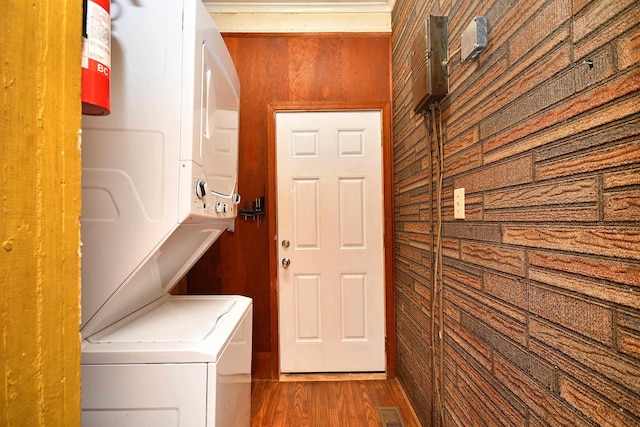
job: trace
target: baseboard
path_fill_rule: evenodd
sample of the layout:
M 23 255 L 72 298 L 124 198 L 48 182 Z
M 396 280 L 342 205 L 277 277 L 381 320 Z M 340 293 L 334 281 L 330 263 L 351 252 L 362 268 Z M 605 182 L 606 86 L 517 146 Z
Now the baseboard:
M 346 381 L 369 380 L 386 380 L 388 376 L 384 373 L 307 373 L 285 374 L 279 374 L 279 381 L 284 382 L 320 381 Z
M 412 401 L 409 398 L 402 383 L 396 378 L 394 380 L 397 384 L 399 388 L 411 411 L 414 421 L 417 425 L 421 425 L 418 418 L 417 414 L 414 409 Z

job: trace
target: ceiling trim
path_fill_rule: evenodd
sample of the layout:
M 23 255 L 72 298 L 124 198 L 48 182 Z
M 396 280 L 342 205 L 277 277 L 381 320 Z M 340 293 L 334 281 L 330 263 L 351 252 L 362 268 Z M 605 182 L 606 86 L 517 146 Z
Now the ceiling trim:
M 268 1 L 244 0 L 210 1 L 202 1 L 211 14 L 224 13 L 264 13 L 273 14 L 298 13 L 391 13 L 395 0 L 370 0 L 343 2 L 339 0 L 329 1 L 315 1 L 311 0 L 304 2 L 294 0 L 273 2 Z
M 396 0 L 355 0 L 348 2 L 337 0 L 308 0 L 304 2 L 296 0 L 285 0 L 277 2 L 272 2 L 268 0 L 229 0 L 223 1 L 205 0 L 204 3 L 220 32 L 267 33 L 274 32 L 278 33 L 321 32 L 391 32 L 391 12 Z
M 268 14 L 263 13 L 227 14 L 212 13 L 211 15 L 219 31 L 223 33 L 303 33 L 307 32 L 314 33 L 339 32 L 341 33 L 358 32 L 391 33 L 391 17 L 389 13 L 322 13 Z

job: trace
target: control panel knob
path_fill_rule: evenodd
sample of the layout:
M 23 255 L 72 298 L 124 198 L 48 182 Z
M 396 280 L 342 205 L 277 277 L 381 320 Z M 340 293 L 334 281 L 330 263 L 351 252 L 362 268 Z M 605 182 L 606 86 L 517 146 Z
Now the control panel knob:
M 196 196 L 200 199 L 204 198 L 206 194 L 206 184 L 203 180 L 199 179 L 197 179 L 195 184 L 195 188 Z
M 227 205 L 228 204 L 217 201 L 215 205 L 215 209 L 216 213 L 227 213 Z

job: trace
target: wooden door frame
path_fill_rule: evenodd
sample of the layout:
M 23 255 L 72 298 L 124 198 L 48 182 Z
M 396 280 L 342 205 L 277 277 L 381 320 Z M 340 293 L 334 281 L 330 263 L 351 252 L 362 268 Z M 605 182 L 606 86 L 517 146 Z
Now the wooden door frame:
M 396 370 L 396 335 L 394 243 L 393 219 L 394 215 L 393 198 L 393 153 L 391 129 L 391 107 L 389 102 L 346 103 L 332 102 L 284 102 L 282 103 L 268 103 L 267 108 L 268 115 L 267 122 L 268 143 L 267 156 L 267 171 L 266 208 L 269 244 L 269 260 L 271 335 L 271 378 L 276 379 L 280 376 L 278 278 L 277 215 L 276 146 L 276 113 L 281 112 L 368 111 L 380 111 L 382 115 L 382 163 L 383 193 L 384 270 L 385 306 L 385 337 L 386 371 L 387 378 L 395 378 Z

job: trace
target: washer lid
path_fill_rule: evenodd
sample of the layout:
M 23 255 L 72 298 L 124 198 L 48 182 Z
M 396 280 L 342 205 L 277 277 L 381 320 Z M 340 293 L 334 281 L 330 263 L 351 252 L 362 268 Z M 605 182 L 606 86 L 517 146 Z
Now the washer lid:
M 133 320 L 126 318 L 102 332 L 88 338 L 87 341 L 94 343 L 155 343 L 196 342 L 203 341 L 214 331 L 219 320 L 230 311 L 236 303 L 236 299 L 166 299 L 161 305 Z
M 229 346 L 235 348 L 248 348 L 247 358 L 251 355 L 252 307 L 252 299 L 243 296 L 233 295 L 197 295 L 177 296 L 167 295 L 139 312 L 128 317 L 83 341 L 82 346 L 82 365 L 172 363 L 216 363 Z

